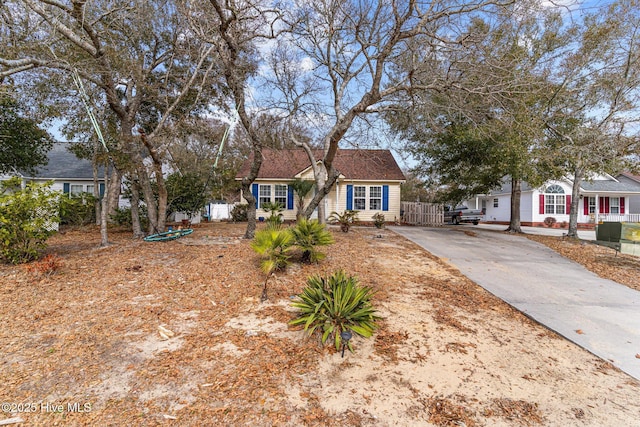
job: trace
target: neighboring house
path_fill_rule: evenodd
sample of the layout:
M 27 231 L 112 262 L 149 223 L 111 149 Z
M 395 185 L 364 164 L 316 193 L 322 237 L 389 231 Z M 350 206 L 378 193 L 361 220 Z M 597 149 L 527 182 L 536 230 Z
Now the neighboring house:
M 334 187 L 323 201 L 327 216 L 333 211 L 341 213 L 346 210 L 358 210 L 359 221 L 371 221 L 374 214 L 382 213 L 387 221 L 392 221 L 400 218 L 400 185 L 406 180 L 390 150 L 339 149 L 333 164 L 339 173 L 339 177 Z M 264 202 L 280 202 L 284 207 L 283 220 L 296 220 L 296 196 L 288 184 L 296 178 L 314 180 L 311 164 L 305 151 L 301 149 L 285 150 L 262 149 L 263 159 L 259 174 L 252 186 L 252 193 L 256 199 L 257 217 L 267 217 L 269 213 L 260 208 Z M 245 162 L 236 176 L 238 181 L 248 173 L 251 163 L 251 157 Z M 313 196 L 313 189 L 306 199 L 307 205 Z M 321 152 L 316 155 L 321 158 Z
M 18 176 L 23 180 L 23 185 L 29 182 L 43 183 L 49 181 L 53 181 L 52 190 L 72 195 L 78 195 L 84 192 L 93 194 L 94 186 L 92 163 L 84 159 L 78 159 L 72 152 L 68 150 L 70 143 L 55 143 L 48 154 L 48 164 L 40 167 L 36 169 L 35 173 L 26 173 L 18 171 L 17 173 L 9 176 Z M 100 194 L 104 194 L 104 178 L 98 180 L 100 188 Z M 103 169 L 99 168 L 99 177 L 103 177 Z
M 595 176 L 588 181 L 584 181 L 580 187 L 579 193 L 578 216 L 577 221 L 579 225 L 588 227 L 604 221 L 640 222 L 640 207 L 636 200 L 640 200 L 640 180 L 633 179 L 625 173 L 615 177 L 605 174 Z M 522 184 L 520 215 L 521 225 L 538 226 L 544 224 L 545 217 L 553 217 L 560 224 L 569 222 L 569 217 L 572 193 L 572 181 L 568 179 L 550 181 L 538 188 L 532 188 L 526 183 Z M 466 201 L 466 205 L 471 208 L 483 209 L 485 213 L 485 222 L 508 223 L 510 218 L 511 185 L 507 181 L 503 186 L 487 195 L 479 195 L 475 199 Z

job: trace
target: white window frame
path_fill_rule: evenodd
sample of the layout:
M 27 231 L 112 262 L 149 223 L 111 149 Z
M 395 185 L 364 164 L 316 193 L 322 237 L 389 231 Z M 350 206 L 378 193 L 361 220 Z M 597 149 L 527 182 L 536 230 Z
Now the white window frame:
M 94 185 L 92 184 L 90 184 L 86 186 L 86 192 L 93 195 Z
M 282 207 L 286 209 L 287 205 L 288 189 L 286 184 L 275 184 L 274 187 L 274 201 L 275 203 L 279 203 L 283 206 Z
M 588 212 L 589 214 L 593 214 L 597 213 L 597 203 L 596 197 L 589 197 L 588 200 Z
M 545 189 L 544 200 L 544 210 L 545 214 L 566 214 L 566 198 L 564 189 L 560 186 L 556 184 L 550 186 Z
M 494 208 L 498 208 L 499 206 L 499 198 L 494 198 L 493 201 L 493 206 Z
M 620 214 L 620 198 L 618 197 L 610 197 L 609 200 L 609 213 L 612 214 Z M 615 200 L 615 205 L 614 203 Z
M 382 210 L 382 186 L 369 186 L 369 210 Z
M 353 190 L 353 209 L 359 211 L 366 210 L 366 186 L 358 186 L 354 185 Z
M 84 191 L 84 186 L 81 184 L 70 184 L 69 189 L 69 194 L 72 196 L 81 196 Z M 79 192 L 78 190 L 79 188 Z
M 270 202 L 271 202 L 271 185 L 269 184 L 259 184 L 258 191 L 258 208 L 262 207 L 263 203 Z

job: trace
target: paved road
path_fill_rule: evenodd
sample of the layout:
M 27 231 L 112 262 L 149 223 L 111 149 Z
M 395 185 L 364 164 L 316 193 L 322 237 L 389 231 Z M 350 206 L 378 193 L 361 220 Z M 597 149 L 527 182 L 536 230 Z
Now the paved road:
M 611 362 L 619 368 L 635 378 L 640 379 L 640 359 L 635 357 L 640 351 L 640 292 L 614 282 L 600 278 L 577 264 L 562 257 L 545 246 L 525 238 L 476 227 L 459 226 L 436 228 L 406 227 L 388 227 L 393 231 L 415 242 L 436 256 L 446 259 L 474 282 L 529 316 L 596 355 Z M 464 230 L 473 230 L 476 236 L 465 235 Z

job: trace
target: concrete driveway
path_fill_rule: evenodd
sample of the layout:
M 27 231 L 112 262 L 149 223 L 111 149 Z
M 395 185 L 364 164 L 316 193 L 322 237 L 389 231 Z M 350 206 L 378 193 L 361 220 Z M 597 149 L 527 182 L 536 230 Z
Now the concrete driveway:
M 640 292 L 608 280 L 603 279 L 588 271 L 580 265 L 562 257 L 547 247 L 520 236 L 515 236 L 478 227 L 457 226 L 436 228 L 410 227 L 388 227 L 393 231 L 411 240 L 435 255 L 446 260 L 455 266 L 466 276 L 490 292 L 537 321 L 598 356 L 610 362 L 636 379 L 640 379 L 640 359 L 635 357 L 640 353 Z

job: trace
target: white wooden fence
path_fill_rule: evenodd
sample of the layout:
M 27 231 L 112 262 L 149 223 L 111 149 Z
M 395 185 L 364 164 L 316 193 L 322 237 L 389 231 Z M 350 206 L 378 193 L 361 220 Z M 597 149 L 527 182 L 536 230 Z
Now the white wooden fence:
M 438 226 L 444 225 L 444 210 L 443 206 L 434 204 L 417 202 L 401 202 L 401 214 L 402 222 L 413 225 Z

